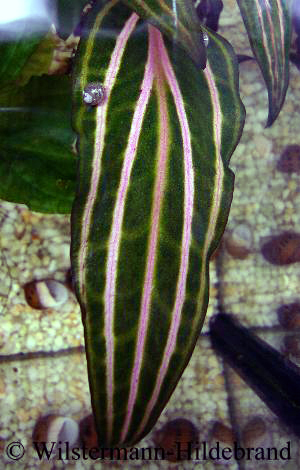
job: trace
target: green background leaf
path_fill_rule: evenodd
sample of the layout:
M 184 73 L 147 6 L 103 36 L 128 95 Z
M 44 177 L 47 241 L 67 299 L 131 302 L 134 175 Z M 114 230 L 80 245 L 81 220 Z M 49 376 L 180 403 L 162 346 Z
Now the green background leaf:
M 56 77 L 43 76 L 39 78 L 34 76 L 26 86 L 0 97 L 1 106 L 0 111 L 0 198 L 8 201 L 27 204 L 30 209 L 41 212 L 70 213 L 74 196 L 76 173 L 76 162 L 77 158 L 72 149 L 75 136 L 71 127 L 71 78 L 66 76 Z
M 290 0 L 237 0 L 248 35 L 251 47 L 261 70 L 268 90 L 269 104 L 269 113 L 266 127 L 271 126 L 276 119 L 284 103 L 289 81 L 289 55 L 291 36 Z
M 12 82 L 16 82 L 20 75 L 24 70 L 28 61 L 37 50 L 40 44 L 47 35 L 50 29 L 50 22 L 43 22 L 43 24 L 38 24 L 38 31 L 32 32 L 35 27 L 35 22 L 31 20 L 27 20 L 23 22 L 13 22 L 13 23 L 10 30 L 8 26 L 0 28 L 0 86 L 2 87 Z M 44 62 L 50 62 L 52 53 L 44 56 Z M 42 63 L 41 65 L 45 68 L 48 64 Z

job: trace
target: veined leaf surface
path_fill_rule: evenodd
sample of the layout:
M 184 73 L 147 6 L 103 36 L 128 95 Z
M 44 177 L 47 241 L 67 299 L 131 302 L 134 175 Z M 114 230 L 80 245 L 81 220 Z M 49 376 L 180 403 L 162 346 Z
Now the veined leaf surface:
M 187 54 L 152 25 L 145 25 L 135 12 L 113 0 L 100 11 L 91 11 L 91 32 L 80 45 L 74 82 L 74 126 L 79 136 L 80 163 L 77 193 L 72 213 L 72 240 L 71 253 L 76 292 L 82 309 L 92 401 L 100 445 L 126 445 L 136 443 L 151 429 L 168 400 L 189 360 L 201 328 L 208 303 L 208 261 L 224 230 L 232 197 L 233 175 L 228 166 L 230 157 L 239 139 L 244 121 L 244 109 L 238 94 L 238 66 L 230 45 L 217 35 L 210 35 L 207 68 L 202 72 Z M 88 108 L 82 100 L 82 92 L 87 85 L 95 82 L 103 84 L 106 99 L 98 106 Z
M 268 90 L 269 102 L 269 112 L 266 127 L 271 126 L 276 119 L 284 103 L 289 81 L 289 54 L 291 35 L 290 0 L 237 0 L 249 38 L 252 49 L 260 67 Z
M 206 51 L 201 24 L 198 20 L 196 10 L 192 0 L 122 0 L 142 18 L 148 21 L 174 42 L 180 46 L 188 53 L 198 66 L 204 69 L 206 62 Z

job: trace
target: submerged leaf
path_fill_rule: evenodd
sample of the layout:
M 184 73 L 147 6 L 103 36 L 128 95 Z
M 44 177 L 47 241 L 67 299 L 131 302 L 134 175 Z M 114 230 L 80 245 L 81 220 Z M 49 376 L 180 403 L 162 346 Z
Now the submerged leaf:
M 237 0 L 247 31 L 253 52 L 260 67 L 267 86 L 269 99 L 269 113 L 266 127 L 271 126 L 276 119 L 284 103 L 289 81 L 289 55 L 291 36 L 290 0 Z
M 30 209 L 38 212 L 70 213 L 75 191 L 76 167 L 77 158 L 72 151 L 71 147 L 75 137 L 71 127 L 71 81 L 69 77 L 52 77 L 45 76 L 33 78 L 25 87 L 19 88 L 14 94 L 10 92 L 6 95 L 2 92 L 0 112 L 0 198 L 12 202 L 27 204 Z
M 80 165 L 76 197 L 72 214 L 72 235 L 71 258 L 77 296 L 82 309 L 92 402 L 100 445 L 134 444 L 150 431 L 168 400 L 190 358 L 204 319 L 208 301 L 208 273 L 209 257 L 216 247 L 225 227 L 233 191 L 233 175 L 227 165 L 241 135 L 245 114 L 238 92 L 238 65 L 231 46 L 217 34 L 209 33 L 208 59 L 206 68 L 203 72 L 184 51 L 152 25 L 145 26 L 137 14 L 114 0 L 98 11 L 91 12 L 91 34 L 80 43 L 74 82 L 74 126 L 79 136 Z M 101 83 L 106 97 L 97 107 L 84 104 L 83 92 L 90 83 Z
M 31 77 L 36 76 L 41 76 L 48 73 L 49 68 L 53 57 L 57 42 L 57 39 L 55 35 L 54 31 L 50 31 L 40 42 L 36 49 L 26 63 L 23 69 L 21 70 L 16 83 L 19 86 L 23 86 L 27 84 Z
M 42 42 L 44 41 L 50 29 L 50 24 L 42 23 L 38 22 L 38 25 L 29 20 L 25 20 L 17 24 L 13 23 L 12 26 L 8 25 L 1 25 L 0 30 L 0 83 L 1 87 L 6 86 L 17 81 L 19 77 L 24 71 L 28 62 L 37 51 Z M 51 59 L 49 58 L 49 63 Z
M 203 32 L 201 28 L 201 24 L 198 19 L 194 5 L 192 0 L 123 0 L 127 5 L 135 11 L 142 18 L 146 20 L 159 29 L 160 31 L 185 50 L 200 68 L 204 69 L 206 62 L 206 50 L 204 42 Z

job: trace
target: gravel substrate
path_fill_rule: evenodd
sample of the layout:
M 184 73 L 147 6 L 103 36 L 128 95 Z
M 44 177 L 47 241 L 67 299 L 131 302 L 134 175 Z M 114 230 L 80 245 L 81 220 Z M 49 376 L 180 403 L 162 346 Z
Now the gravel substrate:
M 32 432 L 36 422 L 41 417 L 49 414 L 64 416 L 71 418 L 78 422 L 91 412 L 85 357 L 83 353 L 76 352 L 67 354 L 58 354 L 54 357 L 35 357 L 25 360 L 11 360 L 3 362 L 0 367 L 0 387 L 1 409 L 6 411 L 0 416 L 0 445 L 4 450 L 8 442 L 21 441 L 27 451 L 22 460 L 18 462 L 18 469 L 39 468 L 40 463 L 32 446 Z M 230 419 L 228 414 L 227 401 L 221 364 L 212 351 L 207 338 L 201 337 L 189 365 L 185 371 L 182 378 L 171 399 L 152 432 L 142 441 L 138 444 L 139 448 L 153 446 L 153 436 L 167 421 L 179 417 L 189 419 L 196 425 L 200 432 L 199 441 L 208 441 L 213 424 L 217 420 L 228 423 Z M 127 466 L 124 462 L 121 468 L 143 468 L 146 462 L 136 461 Z M 151 462 L 151 469 L 161 468 L 168 469 L 171 463 L 164 461 L 159 464 Z M 194 462 L 182 462 L 180 469 L 193 469 Z M 98 463 L 95 467 L 91 461 L 85 461 L 82 468 L 100 468 Z M 8 465 L 10 461 L 4 452 L 0 459 L 0 463 Z M 205 468 L 211 468 L 211 461 L 204 462 Z M 64 466 L 62 462 L 56 462 L 57 468 Z

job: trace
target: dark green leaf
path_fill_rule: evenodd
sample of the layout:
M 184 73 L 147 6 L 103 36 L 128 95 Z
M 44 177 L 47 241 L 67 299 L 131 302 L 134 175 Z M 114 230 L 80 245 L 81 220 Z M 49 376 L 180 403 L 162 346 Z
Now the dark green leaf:
M 16 29 L 11 31 L 8 27 L 0 29 L 0 87 L 16 81 L 25 68 L 27 63 L 35 52 L 36 52 L 40 44 L 46 36 L 50 28 L 50 23 L 45 23 L 43 26 L 39 25 L 39 31 L 31 32 L 34 28 L 34 25 L 28 20 L 20 24 Z M 47 61 L 50 62 L 50 56 Z M 45 73 L 47 69 L 43 71 Z
M 289 55 L 291 36 L 291 23 L 290 0 L 237 0 L 247 31 L 252 49 L 261 70 L 268 89 L 269 101 L 269 113 L 266 127 L 271 126 L 277 117 L 284 103 L 289 81 Z
M 75 137 L 71 128 L 71 81 L 69 77 L 45 77 L 31 79 L 27 86 L 18 89 L 14 95 L 2 96 L 1 101 L 5 106 L 0 107 L 0 198 L 9 201 L 26 204 L 33 210 L 41 212 L 66 213 L 70 212 L 74 195 L 74 185 L 76 177 L 76 157 L 71 149 Z
M 192 0 L 123 0 L 131 8 L 141 17 L 156 27 L 172 41 L 184 49 L 200 68 L 204 69 L 206 62 L 206 49 L 204 43 L 203 32 Z

